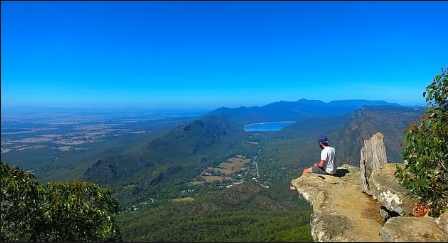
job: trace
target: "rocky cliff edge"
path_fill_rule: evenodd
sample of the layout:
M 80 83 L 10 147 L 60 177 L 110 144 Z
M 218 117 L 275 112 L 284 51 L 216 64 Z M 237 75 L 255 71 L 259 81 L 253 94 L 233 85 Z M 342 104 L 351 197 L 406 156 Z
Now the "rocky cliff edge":
M 311 221 L 313 240 L 321 242 L 382 242 L 448 242 L 448 211 L 438 218 L 426 217 L 412 217 L 412 209 L 417 201 L 411 197 L 410 192 L 401 186 L 393 175 L 398 164 L 384 163 L 385 153 L 384 143 L 382 134 L 378 133 L 369 140 L 365 140 L 365 145 L 361 151 L 366 156 L 360 155 L 365 160 L 361 163 L 362 168 L 346 164 L 338 167 L 336 176 L 315 174 L 305 174 L 296 179 L 292 180 L 292 185 L 296 187 L 299 194 L 313 206 L 313 213 Z

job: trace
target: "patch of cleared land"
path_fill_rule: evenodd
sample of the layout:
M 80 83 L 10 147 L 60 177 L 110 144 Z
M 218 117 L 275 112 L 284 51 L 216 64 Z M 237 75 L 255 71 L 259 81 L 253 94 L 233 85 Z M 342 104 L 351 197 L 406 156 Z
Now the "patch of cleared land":
M 35 137 L 31 138 L 27 138 L 19 140 L 11 141 L 14 143 L 34 143 L 51 142 L 52 140 L 53 139 L 46 137 Z
M 28 146 L 27 149 L 38 149 L 47 148 L 47 146 L 43 145 L 30 145 L 32 146 Z
M 219 166 L 222 168 L 233 171 L 230 174 L 240 170 L 244 170 L 245 168 L 244 169 L 244 164 L 242 163 L 221 163 Z
M 61 146 L 63 147 L 59 147 L 57 148 L 61 151 L 69 151 L 71 148 L 71 146 Z
M 60 134 L 43 134 L 45 135 L 40 135 L 41 137 L 50 138 L 55 138 L 62 137 L 62 135 Z
M 191 197 L 186 197 L 184 198 L 178 198 L 171 200 L 174 202 L 179 202 L 188 201 L 192 201 L 195 199 Z
M 209 167 L 205 170 L 211 170 L 216 172 L 220 172 L 226 174 L 232 174 L 234 171 L 230 169 L 225 169 L 219 168 Z
M 219 181 L 227 180 L 231 180 L 231 177 L 215 176 L 202 176 L 202 178 L 204 178 L 206 182 Z
M 250 159 L 248 159 L 235 157 L 233 158 L 228 159 L 228 161 L 238 163 L 244 163 L 242 164 L 250 162 Z
M 232 178 L 227 176 L 231 175 L 236 172 L 241 171 L 247 170 L 247 168 L 243 165 L 250 162 L 250 159 L 245 159 L 245 157 L 240 155 L 236 157 L 231 158 L 226 161 L 227 162 L 222 162 L 221 164 L 216 167 L 209 167 L 205 170 L 201 172 L 201 177 L 207 182 L 216 181 L 220 181 L 228 179 L 229 180 Z M 207 170 L 212 170 L 212 171 L 221 173 L 225 176 L 214 176 L 208 173 L 207 174 Z
M 133 134 L 137 134 L 146 133 L 146 131 L 135 131 L 133 132 L 129 132 L 127 133 Z

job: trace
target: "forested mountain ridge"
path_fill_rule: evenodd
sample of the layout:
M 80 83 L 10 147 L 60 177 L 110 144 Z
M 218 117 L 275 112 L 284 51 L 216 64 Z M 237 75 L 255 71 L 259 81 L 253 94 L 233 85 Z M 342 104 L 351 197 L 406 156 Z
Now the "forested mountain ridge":
M 359 152 L 363 145 L 363 141 L 370 138 L 374 134 L 378 132 L 384 133 L 386 151 L 389 162 L 398 163 L 402 163 L 402 156 L 404 133 L 411 123 L 418 121 L 418 118 L 424 114 L 426 108 L 395 107 L 387 106 L 367 106 L 355 111 L 356 119 L 352 120 L 348 127 L 334 135 L 334 145 L 338 147 L 338 160 L 342 163 L 348 163 L 359 166 L 360 155 Z
M 105 184 L 132 176 L 135 172 L 147 169 L 154 165 L 149 159 L 149 158 L 143 155 L 141 156 L 136 156 L 128 154 L 120 154 L 118 155 L 108 155 L 98 160 L 90 167 L 84 172 L 83 176 L 85 180 L 92 181 Z
M 148 172 L 152 170 L 163 170 L 168 168 L 173 165 L 186 166 L 206 166 L 211 165 L 219 160 L 229 156 L 229 152 L 239 143 L 244 142 L 245 132 L 231 121 L 219 116 L 208 116 L 177 127 L 169 131 L 142 145 L 140 149 L 136 149 L 133 154 L 108 155 L 98 160 L 89 168 L 85 172 L 83 176 L 86 179 L 101 183 L 111 184 L 121 179 L 128 179 L 137 173 Z M 147 178 L 151 178 L 150 174 Z
M 105 156 L 94 163 L 94 165 L 87 169 L 83 175 L 83 179 L 90 180 L 110 187 L 117 198 L 121 199 L 122 205 L 147 201 L 150 197 L 158 200 L 167 201 L 176 196 L 187 187 L 200 172 L 209 166 L 215 166 L 236 154 L 251 156 L 258 148 L 246 143 L 245 136 L 247 135 L 242 128 L 231 121 L 220 116 L 209 116 L 179 126 L 136 148 L 132 154 L 122 154 Z
M 210 148 L 215 144 L 230 137 L 237 135 L 243 135 L 244 131 L 236 124 L 232 121 L 220 116 L 207 116 L 189 123 L 185 125 L 181 125 L 166 134 L 155 139 L 149 143 L 147 148 L 151 150 L 156 151 L 161 154 L 168 154 L 175 157 L 180 156 L 191 156 Z

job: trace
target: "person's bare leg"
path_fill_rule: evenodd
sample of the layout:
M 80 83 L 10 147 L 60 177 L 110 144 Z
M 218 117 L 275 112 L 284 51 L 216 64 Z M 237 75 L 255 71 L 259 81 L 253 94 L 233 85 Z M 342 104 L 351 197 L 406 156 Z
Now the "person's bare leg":
M 303 174 L 308 173 L 312 173 L 312 170 L 310 166 L 309 168 L 305 168 L 302 173 Z

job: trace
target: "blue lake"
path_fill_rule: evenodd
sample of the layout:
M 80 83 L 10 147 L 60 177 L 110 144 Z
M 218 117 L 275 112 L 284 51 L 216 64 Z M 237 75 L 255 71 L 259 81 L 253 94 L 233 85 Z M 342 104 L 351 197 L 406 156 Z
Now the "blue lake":
M 294 121 L 284 121 L 280 122 L 268 122 L 249 124 L 244 126 L 243 128 L 246 132 L 259 131 L 279 131 L 284 127 L 292 124 L 296 122 Z

